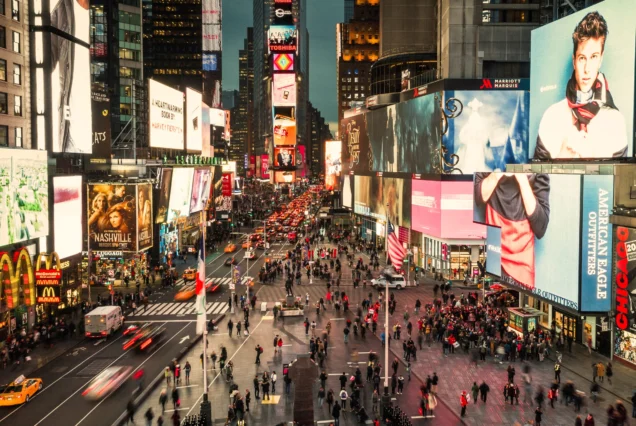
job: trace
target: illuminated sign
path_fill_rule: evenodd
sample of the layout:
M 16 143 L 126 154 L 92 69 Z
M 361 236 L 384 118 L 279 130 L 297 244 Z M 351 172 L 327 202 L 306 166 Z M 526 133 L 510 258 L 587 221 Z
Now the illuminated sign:
M 0 292 L 3 296 L 7 308 L 12 309 L 16 307 L 19 300 L 20 292 L 22 292 L 26 305 L 29 306 L 35 305 L 36 301 L 35 286 L 35 281 L 31 258 L 26 248 L 21 248 L 13 253 L 13 257 L 6 252 L 0 252 Z
M 294 55 L 290 53 L 281 53 L 279 54 L 274 54 L 273 59 L 274 71 L 294 71 Z
M 51 285 L 45 286 L 37 286 L 37 303 L 54 303 L 59 304 L 61 301 L 61 290 L 59 286 Z
M 271 25 L 269 32 L 269 48 L 271 52 L 296 52 L 298 32 L 295 26 L 291 25 Z

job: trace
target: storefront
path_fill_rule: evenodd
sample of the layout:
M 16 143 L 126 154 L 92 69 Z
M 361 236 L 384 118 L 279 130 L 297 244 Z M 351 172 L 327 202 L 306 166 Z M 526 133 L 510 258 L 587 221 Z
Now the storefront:
M 180 249 L 186 254 L 191 253 L 193 249 L 196 253 L 196 244 L 201 235 L 202 214 L 199 212 L 189 216 L 181 228 L 180 236 Z
M 356 224 L 359 234 L 358 234 L 361 239 L 372 244 L 374 248 L 383 250 L 385 245 L 386 231 L 385 223 L 372 218 L 359 215 L 357 215 L 357 220 Z
M 35 305 L 36 296 L 34 268 L 33 262 L 35 253 L 26 246 L 13 251 L 0 252 L 0 282 L 2 286 L 1 291 L 3 296 L 0 300 L 0 341 L 5 341 L 14 330 L 24 327 L 29 332 L 35 323 L 36 316 Z
M 70 313 L 74 307 L 78 306 L 81 302 L 82 290 L 82 274 L 81 257 L 78 253 L 78 255 L 62 260 L 60 266 L 62 271 L 61 280 L 61 303 L 57 306 L 58 312 L 66 313 Z

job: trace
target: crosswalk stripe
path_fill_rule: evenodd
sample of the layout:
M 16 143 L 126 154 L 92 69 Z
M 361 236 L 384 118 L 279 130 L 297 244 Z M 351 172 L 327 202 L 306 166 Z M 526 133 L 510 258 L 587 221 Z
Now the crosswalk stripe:
M 217 305 L 219 305 L 219 302 L 214 302 L 212 305 L 207 307 L 206 312 L 207 313 L 209 314 L 212 313 L 213 310 L 217 308 Z
M 213 314 L 218 314 L 222 308 L 228 303 L 226 302 L 222 303 L 221 303 L 210 313 Z
M 182 286 L 185 282 L 186 281 L 182 278 L 178 279 L 175 283 L 175 286 L 178 287 Z
M 195 303 L 193 303 L 193 306 L 189 309 L 185 311 L 185 314 L 193 314 L 197 312 L 197 304 Z
M 218 313 L 218 314 L 222 314 L 228 311 L 229 310 L 229 306 L 228 303 L 224 303 L 223 309 L 219 312 Z
M 191 303 L 180 304 L 182 305 L 181 309 L 180 309 L 175 312 L 177 315 L 182 314 L 183 314 L 193 306 L 195 304 L 190 302 Z
M 153 315 L 153 312 L 158 311 L 160 310 L 163 305 L 165 305 L 165 303 L 162 303 L 158 304 L 149 304 L 149 309 L 148 309 L 141 314 L 143 316 L 149 315 Z
M 172 310 L 175 306 L 175 304 L 173 303 L 167 303 L 166 305 L 159 310 L 155 312 L 157 316 L 158 315 L 163 315 L 167 313 L 168 311 Z
M 170 305 L 170 308 L 161 313 L 163 314 L 162 315 L 174 314 L 181 308 L 183 304 L 181 303 L 175 303 L 174 305 Z

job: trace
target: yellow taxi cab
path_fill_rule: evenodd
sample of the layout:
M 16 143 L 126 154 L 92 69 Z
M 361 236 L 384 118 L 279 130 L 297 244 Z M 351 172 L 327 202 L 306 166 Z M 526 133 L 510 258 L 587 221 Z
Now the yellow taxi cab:
M 245 249 L 249 249 L 251 247 L 251 243 L 250 241 L 246 241 L 242 243 L 242 248 Z
M 36 378 L 27 379 L 21 374 L 16 380 L 5 387 L 0 394 L 0 406 L 10 406 L 22 404 L 30 401 L 34 394 L 43 388 L 43 384 L 42 379 Z
M 235 251 L 236 251 L 236 245 L 234 244 L 229 244 L 225 247 L 224 252 L 227 253 L 231 253 Z
M 186 269 L 183 274 L 183 279 L 186 281 L 192 281 L 196 280 L 196 278 L 197 270 L 189 267 L 189 268 Z
M 254 231 L 255 234 L 262 234 L 264 230 L 263 227 L 257 227 L 259 228 L 255 228 Z

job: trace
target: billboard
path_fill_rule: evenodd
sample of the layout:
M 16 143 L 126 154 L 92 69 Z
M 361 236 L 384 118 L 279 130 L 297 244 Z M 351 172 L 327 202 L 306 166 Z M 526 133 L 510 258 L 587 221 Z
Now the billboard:
M 183 93 L 151 79 L 148 84 L 149 86 L 149 128 L 150 146 L 154 148 L 179 149 L 184 149 L 184 104 Z
M 222 13 L 221 0 L 202 0 L 202 24 L 221 24 L 222 17 Z
M 215 24 L 204 24 L 202 33 L 203 51 L 206 52 L 222 52 L 222 30 L 221 25 Z
M 255 161 L 255 174 L 257 178 L 262 178 L 262 161 L 261 156 L 256 156 Z
M 136 185 L 120 183 L 88 183 L 87 188 L 87 208 L 89 249 L 96 251 L 108 251 L 137 252 L 137 237 L 136 224 L 137 218 Z
M 388 212 L 388 218 L 394 226 L 401 226 L 407 228 L 411 228 L 411 179 L 406 179 L 372 176 L 360 176 L 356 175 L 354 187 L 354 213 L 360 214 L 386 221 Z
M 222 194 L 223 196 L 228 197 L 232 195 L 233 181 L 233 173 L 229 172 L 223 172 L 222 179 Z
M 192 189 L 192 194 L 190 202 L 190 213 L 193 213 L 201 211 L 206 207 L 210 194 L 211 184 L 210 167 L 206 167 L 204 168 L 199 168 L 195 169 L 194 173 Z
M 273 75 L 272 92 L 273 106 L 289 106 L 296 107 L 296 75 L 293 73 L 276 73 Z
M 110 101 L 106 94 L 103 90 L 98 90 L 94 88 L 91 94 L 92 126 L 92 158 L 111 158 L 111 128 Z
M 211 126 L 225 128 L 226 122 L 225 123 L 226 118 L 225 111 L 221 109 L 215 108 L 210 108 L 210 122 Z
M 614 239 L 615 279 L 615 292 L 614 309 L 616 313 L 615 322 L 618 329 L 622 331 L 627 330 L 636 334 L 636 229 L 617 226 L 615 229 Z
M 201 118 L 202 126 L 202 148 L 201 155 L 205 157 L 214 157 L 214 152 L 213 147 L 211 144 L 211 135 L 210 112 L 210 107 L 206 104 L 202 102 L 201 106 L 202 108 Z
M 294 171 L 275 171 L 274 174 L 274 182 L 277 183 L 294 183 L 296 180 L 296 172 Z
M 588 175 L 584 176 L 583 185 L 581 244 L 581 311 L 588 312 L 608 312 L 611 308 L 611 292 L 612 232 L 609 217 L 613 208 L 614 192 L 614 175 Z
M 137 240 L 138 244 L 137 251 L 141 251 L 153 247 L 153 194 L 152 185 L 149 183 L 141 183 L 137 185 Z
M 451 155 L 456 154 L 460 160 L 455 167 L 459 169 L 465 174 L 489 171 L 504 171 L 506 164 L 527 164 L 529 157 L 529 145 L 528 126 L 530 106 L 530 95 L 528 91 L 503 91 L 490 90 L 472 91 L 446 90 L 444 94 L 446 103 L 453 102 L 461 111 L 456 117 L 448 120 L 448 130 L 442 139 L 448 151 L 445 156 L 447 162 L 451 162 Z
M 339 179 L 342 166 L 341 158 L 342 142 L 340 141 L 325 141 L 325 189 L 330 191 L 339 189 L 338 188 Z
M 341 121 L 341 127 L 340 134 L 343 139 L 342 156 L 343 170 L 346 175 L 351 171 L 358 172 L 367 172 L 373 169 L 373 158 L 369 149 L 369 145 L 365 114 L 360 114 L 346 118 Z
M 0 213 L 0 247 L 48 235 L 49 231 L 49 208 L 47 155 L 46 151 L 23 149 L 0 149 Z
M 486 249 L 486 272 L 497 276 L 501 276 L 501 228 L 487 226 Z
M 202 67 L 204 71 L 217 71 L 218 69 L 218 55 L 215 53 L 203 53 L 202 58 Z
M 292 146 L 296 145 L 296 121 L 292 118 L 286 116 L 280 115 L 276 115 L 274 121 L 274 145 L 277 146 L 281 145 Z
M 294 53 L 277 53 L 273 55 L 273 67 L 274 71 L 294 71 Z
M 441 217 L 442 216 L 441 207 L 442 190 L 440 181 L 412 180 L 412 222 L 413 229 L 426 235 L 432 236 L 440 238 L 442 234 Z
M 530 152 L 534 159 L 544 160 L 568 158 L 600 158 L 631 157 L 633 152 L 634 76 L 636 28 L 633 24 L 636 19 L 636 11 L 631 0 L 608 0 L 532 31 L 531 36 L 532 47 L 531 68 Z
M 344 180 L 342 192 L 343 196 L 343 207 L 350 209 L 354 208 L 353 207 L 353 199 L 352 182 L 354 179 L 349 175 L 344 175 Z
M 298 173 L 300 177 L 306 177 L 307 172 L 306 151 L 306 146 L 302 145 L 297 145 L 296 164 L 299 168 L 299 169 Z
M 186 147 L 188 151 L 202 152 L 202 141 L 203 137 L 202 128 L 202 94 L 190 88 L 186 88 Z
M 214 197 L 215 208 L 216 212 L 223 211 L 227 212 L 232 210 L 232 200 L 231 196 L 223 196 L 223 174 L 222 167 L 217 166 L 213 168 L 213 179 L 214 187 L 213 191 Z
M 270 178 L 269 167 L 269 156 L 268 154 L 264 154 L 260 156 L 261 160 L 261 169 L 260 167 L 261 173 L 261 177 L 264 179 L 268 179 Z
M 293 147 L 287 148 L 280 148 L 278 147 L 274 149 L 274 167 L 279 168 L 296 168 L 295 150 Z
M 272 25 L 269 30 L 269 48 L 270 52 L 296 52 L 298 40 L 298 32 L 295 26 L 291 25 Z
M 159 177 L 160 184 L 159 191 L 159 198 L 155 218 L 157 224 L 163 223 L 167 221 L 168 212 L 173 168 L 162 168 L 161 173 Z
M 223 136 L 225 140 L 230 141 L 231 137 L 231 111 L 229 110 L 224 110 L 225 117 L 225 121 L 224 132 Z
M 474 221 L 480 223 L 501 228 L 501 281 L 525 289 L 552 302 L 577 310 L 579 309 L 579 251 L 572 248 L 579 247 L 581 226 L 581 176 L 560 174 L 530 174 L 476 173 L 474 179 Z
M 273 12 L 274 16 L 273 23 L 280 25 L 290 25 L 294 23 L 292 9 L 292 2 L 275 2 Z
M 83 243 L 82 214 L 82 176 L 57 176 L 53 177 L 54 199 L 54 250 L 61 259 L 66 258 L 81 252 Z
M 189 216 L 190 212 L 189 210 L 191 198 L 191 191 L 194 173 L 194 169 L 190 168 L 174 168 L 173 170 L 169 204 L 168 217 L 167 221 L 170 222 L 179 217 L 185 217 Z

